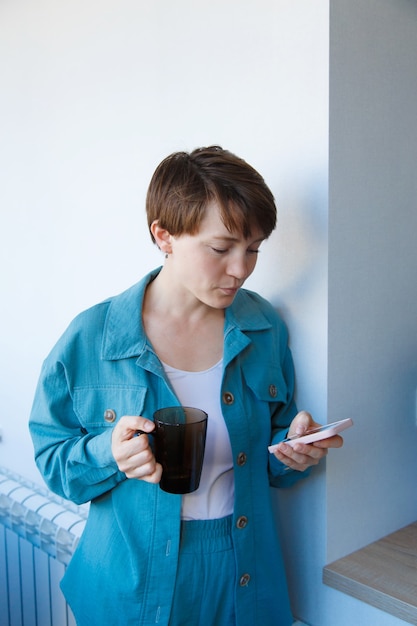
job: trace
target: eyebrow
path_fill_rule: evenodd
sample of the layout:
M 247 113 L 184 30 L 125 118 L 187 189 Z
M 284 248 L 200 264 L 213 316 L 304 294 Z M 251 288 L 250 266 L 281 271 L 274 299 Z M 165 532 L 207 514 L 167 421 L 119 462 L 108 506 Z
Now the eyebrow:
M 237 242 L 241 241 L 241 238 L 237 237 L 233 237 L 232 235 L 228 236 L 229 235 L 216 235 L 211 238 L 214 240 L 224 241 Z M 263 241 L 267 238 L 264 236 L 250 242 L 253 244 L 258 243 L 264 242 Z M 248 239 L 244 241 L 248 241 L 250 239 Z

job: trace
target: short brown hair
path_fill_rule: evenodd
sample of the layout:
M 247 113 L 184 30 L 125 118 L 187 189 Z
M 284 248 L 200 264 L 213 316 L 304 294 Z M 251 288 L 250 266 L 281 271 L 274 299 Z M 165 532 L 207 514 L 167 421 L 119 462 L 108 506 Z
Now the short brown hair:
M 174 236 L 185 234 L 195 234 L 198 230 L 209 202 L 214 201 L 218 202 L 222 219 L 227 229 L 241 233 L 246 238 L 250 237 L 253 226 L 260 228 L 267 239 L 276 226 L 276 207 L 272 193 L 259 173 L 242 159 L 218 146 L 211 146 L 196 149 L 190 153 L 184 152 L 173 153 L 162 161 L 153 174 L 147 193 L 146 208 L 149 228 L 156 219 L 162 228 L 166 229 Z

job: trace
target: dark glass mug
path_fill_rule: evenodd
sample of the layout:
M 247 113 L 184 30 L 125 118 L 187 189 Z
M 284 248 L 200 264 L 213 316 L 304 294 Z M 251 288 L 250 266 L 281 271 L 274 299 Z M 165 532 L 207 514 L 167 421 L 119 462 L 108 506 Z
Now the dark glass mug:
M 160 483 L 161 489 L 169 493 L 182 494 L 190 493 L 198 489 L 200 481 L 204 457 L 208 415 L 203 410 L 191 407 L 174 406 L 160 409 L 154 413 L 155 430 L 151 433 L 154 437 L 155 459 L 162 465 L 163 471 Z

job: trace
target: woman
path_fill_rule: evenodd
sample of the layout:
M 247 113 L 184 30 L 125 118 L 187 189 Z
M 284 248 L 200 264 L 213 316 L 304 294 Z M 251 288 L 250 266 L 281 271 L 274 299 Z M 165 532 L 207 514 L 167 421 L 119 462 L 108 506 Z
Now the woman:
M 286 328 L 274 309 L 258 295 L 241 288 L 255 267 L 260 246 L 276 226 L 276 208 L 272 194 L 260 175 L 242 159 L 216 146 L 168 156 L 155 171 L 147 195 L 147 218 L 152 239 L 165 255 L 164 265 L 143 278 L 137 285 L 77 316 L 44 363 L 29 422 L 37 464 L 51 490 L 77 503 L 92 501 L 87 525 L 61 585 L 79 625 L 108 625 L 231 626 L 289 626 L 292 622 L 282 559 L 271 509 L 270 486 L 290 486 L 325 456 L 328 448 L 343 445 L 340 436 L 312 445 L 297 444 L 293 449 L 282 442 L 275 454 L 268 453 L 268 445 L 317 425 L 306 411 L 298 414 L 293 396 L 294 375 Z M 200 489 L 184 496 L 167 493 L 158 488 L 162 470 L 154 457 L 151 438 L 134 434 L 153 432 L 153 414 L 158 408 L 179 404 L 199 407 L 209 414 L 206 450 Z

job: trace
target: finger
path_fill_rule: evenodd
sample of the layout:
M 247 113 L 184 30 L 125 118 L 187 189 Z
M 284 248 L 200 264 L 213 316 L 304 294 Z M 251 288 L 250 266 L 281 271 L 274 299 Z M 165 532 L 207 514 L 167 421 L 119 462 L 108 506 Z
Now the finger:
M 310 444 L 296 443 L 292 449 L 294 455 L 291 455 L 293 459 L 298 460 L 302 457 L 304 458 L 306 457 L 319 460 L 327 454 L 327 447 L 323 447 L 315 446 Z
M 162 466 L 158 463 L 156 463 L 155 466 L 154 471 L 151 473 L 143 476 L 142 479 L 146 482 L 150 483 L 157 484 L 160 482 L 162 474 Z
M 277 458 L 288 467 L 295 470 L 302 471 L 313 465 L 317 465 L 322 458 L 327 455 L 327 449 L 318 449 L 320 448 L 313 449 L 313 446 L 305 444 L 297 444 L 297 446 L 292 447 L 282 443 L 276 453 Z
M 145 456 L 153 456 L 148 437 L 145 435 L 141 436 L 137 436 L 133 435 L 130 439 L 126 440 L 121 443 L 121 446 L 123 446 L 123 457 L 131 459 L 132 466 L 140 465 L 140 462 L 146 462 Z
M 323 448 L 338 448 L 342 447 L 344 442 L 342 437 L 339 435 L 335 435 L 335 436 L 314 442 L 313 445 L 314 447 Z
M 289 432 L 289 436 L 297 435 L 301 435 L 305 433 L 308 429 L 312 427 L 315 423 L 312 418 L 311 414 L 306 411 L 300 411 L 295 417 L 292 422 L 290 428 Z
M 148 437 L 145 435 L 139 437 L 135 436 L 136 430 L 129 429 L 130 436 L 127 438 L 123 438 L 123 434 L 117 433 L 116 428 L 112 437 L 112 452 L 120 470 L 130 477 L 132 471 L 135 471 L 136 468 L 150 461 L 154 461 L 153 453 L 150 446 Z
M 316 465 L 327 455 L 327 450 L 320 450 L 318 454 L 307 454 L 309 455 L 300 454 L 294 455 L 291 459 L 291 463 L 298 466 L 302 466 L 304 469 L 311 466 Z
M 114 431 L 114 436 L 120 441 L 125 441 L 132 438 L 137 430 L 145 433 L 149 433 L 153 431 L 155 427 L 154 423 L 150 420 L 139 416 L 124 415 L 116 425 Z
M 150 483 L 159 483 L 161 478 L 162 472 L 162 466 L 158 463 L 157 463 L 153 457 L 149 462 L 140 465 L 134 468 L 127 474 L 128 478 L 134 478 L 139 480 L 143 480 Z
M 147 475 L 151 474 L 155 471 L 156 461 L 152 452 L 152 451 L 148 445 L 146 448 L 139 452 L 125 456 L 119 460 L 119 469 L 125 473 L 128 478 L 142 478 Z

